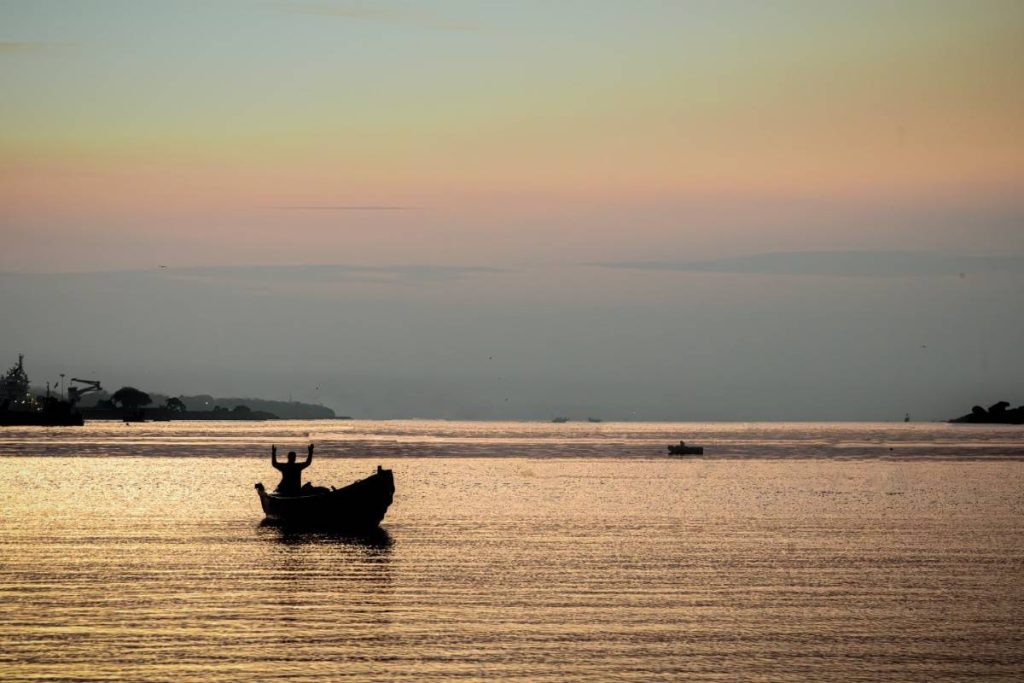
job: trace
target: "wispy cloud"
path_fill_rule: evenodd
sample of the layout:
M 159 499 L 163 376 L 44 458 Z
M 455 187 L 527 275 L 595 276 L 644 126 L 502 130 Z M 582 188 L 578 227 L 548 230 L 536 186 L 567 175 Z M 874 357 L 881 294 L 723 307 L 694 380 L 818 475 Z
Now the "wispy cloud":
M 983 272 L 1003 272 L 1024 273 L 1024 255 L 988 256 L 972 256 L 925 252 L 895 251 L 817 251 L 813 252 L 777 252 L 714 260 L 612 262 L 592 263 L 587 265 L 610 268 L 659 271 L 735 273 L 742 274 L 860 277 L 937 276 L 960 275 Z
M 158 272 L 165 276 L 178 278 L 257 281 L 268 283 L 320 283 L 341 282 L 404 283 L 436 282 L 460 279 L 468 276 L 504 272 L 497 268 L 477 266 L 405 265 L 385 266 L 329 265 L 305 265 L 219 266 L 163 269 Z
M 447 281 L 468 276 L 504 273 L 507 269 L 485 266 L 410 264 L 374 266 L 339 264 L 317 264 L 313 265 L 222 265 L 182 267 L 159 265 L 144 269 L 106 270 L 75 272 L 34 272 L 0 271 L 0 277 L 37 279 L 58 278 L 106 278 L 160 277 L 178 279 L 256 280 L 283 282 L 337 282 L 352 281 L 375 282 L 404 282 Z
M 455 20 L 432 13 L 405 6 L 401 7 L 363 4 L 359 3 L 323 4 L 317 3 L 284 2 L 277 5 L 284 11 L 293 13 L 398 25 L 409 25 L 438 30 L 471 32 L 485 30 L 486 26 L 475 22 Z
M 68 47 L 73 45 L 72 43 L 50 42 L 28 42 L 6 41 L 0 41 L 0 54 L 7 53 L 15 53 L 38 52 Z
M 278 205 L 270 208 L 281 210 L 316 211 L 399 211 L 414 210 L 422 207 L 402 205 Z
M 89 284 L 120 289 L 174 287 L 178 285 L 190 285 L 197 288 L 196 292 L 237 290 L 268 294 L 273 293 L 292 295 L 334 297 L 342 292 L 369 291 L 394 293 L 420 291 L 473 278 L 507 273 L 505 269 L 481 266 L 412 265 L 377 266 L 337 265 L 254 265 L 250 266 L 211 266 L 191 267 L 157 266 L 147 269 L 98 271 L 71 273 L 25 273 L 0 271 L 0 291 L 20 284 L 42 289 L 48 287 L 76 287 Z

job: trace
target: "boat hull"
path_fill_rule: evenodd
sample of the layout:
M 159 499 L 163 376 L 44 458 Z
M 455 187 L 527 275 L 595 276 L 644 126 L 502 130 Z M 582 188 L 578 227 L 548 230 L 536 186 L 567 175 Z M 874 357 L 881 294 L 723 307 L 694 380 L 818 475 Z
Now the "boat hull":
M 261 483 L 255 485 L 267 520 L 288 525 L 358 531 L 370 530 L 378 527 L 393 500 L 394 484 L 392 471 L 378 467 L 378 471 L 371 476 L 342 488 L 308 495 L 292 496 L 283 496 L 273 492 L 267 492 Z
M 668 451 L 670 455 L 703 455 L 704 451 L 704 447 L 688 446 L 669 446 Z

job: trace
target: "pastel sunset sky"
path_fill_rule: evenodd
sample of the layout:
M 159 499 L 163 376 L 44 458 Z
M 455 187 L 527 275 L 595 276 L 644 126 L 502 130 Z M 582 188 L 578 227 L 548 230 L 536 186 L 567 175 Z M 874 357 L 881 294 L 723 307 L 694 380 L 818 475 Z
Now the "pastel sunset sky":
M 923 316 L 904 341 L 915 349 L 950 316 L 980 315 L 933 366 L 945 369 L 967 354 L 994 376 L 1024 336 L 1021 322 L 999 315 L 1022 291 L 1024 235 L 1024 3 L 1015 0 L 866 2 L 468 2 L 0 0 L 0 266 L 6 286 L 4 312 L 24 322 L 0 342 L 6 356 L 31 344 L 43 374 L 73 363 L 142 373 L 153 361 L 137 350 L 117 361 L 95 348 L 38 341 L 61 332 L 41 311 L 60 309 L 117 327 L 115 301 L 106 294 L 68 296 L 30 278 L 129 272 L 181 288 L 229 280 L 269 298 L 221 334 L 233 340 L 262 320 L 283 325 L 323 324 L 323 307 L 293 319 L 274 317 L 300 292 L 330 298 L 338 323 L 319 330 L 324 348 L 293 368 L 312 377 L 334 348 L 346 347 L 346 372 L 453 381 L 450 416 L 488 392 L 485 369 L 470 372 L 459 359 L 484 350 L 467 340 L 479 334 L 510 353 L 530 349 L 500 375 L 520 382 L 513 416 L 537 416 L 562 404 L 530 408 L 532 378 L 564 374 L 564 382 L 595 382 L 626 401 L 589 407 L 628 414 L 646 390 L 627 386 L 632 376 L 649 383 L 714 382 L 715 372 L 686 363 L 666 373 L 680 330 L 635 339 L 611 328 L 648 329 L 682 313 L 705 332 L 688 346 L 706 368 L 719 367 L 722 340 L 750 340 L 728 358 L 747 358 L 721 391 L 723 407 L 744 391 L 756 357 L 792 349 L 793 339 L 758 341 L 757 313 L 777 307 L 827 324 L 839 337 L 856 332 L 848 308 L 864 312 L 874 327 Z M 208 376 L 213 386 L 168 387 L 173 369 L 151 375 L 154 390 L 267 392 L 281 383 L 254 370 L 273 362 L 270 342 L 265 350 L 238 349 L 237 368 Z M 874 413 L 867 397 L 844 406 L 857 415 L 879 418 L 945 391 L 935 413 L 988 397 L 993 378 L 974 374 L 904 396 Z M 209 329 L 218 318 L 183 307 L 168 322 L 152 321 L 150 345 L 171 365 L 225 366 L 199 347 L 179 358 L 159 340 Z M 875 338 L 867 346 L 848 340 L 809 374 L 801 392 L 863 375 L 859 353 L 895 354 Z M 421 344 L 376 357 L 411 309 L 423 316 Z M 531 341 L 514 346 L 507 335 L 563 327 L 566 347 Z M 965 300 L 957 299 L 963 268 L 986 274 Z M 386 402 L 364 406 L 367 415 L 429 410 Z M 921 300 L 895 301 L 909 291 L 904 277 L 920 284 Z M 925 368 L 905 381 L 923 387 L 938 371 Z M 779 367 L 778 378 L 791 376 L 807 355 Z M 761 398 L 729 416 L 757 416 Z M 658 398 L 646 415 L 685 418 L 685 411 L 657 412 Z M 320 397 L 344 410 L 348 396 Z M 630 372 L 615 365 L 625 354 L 634 358 Z M 145 310 L 129 323 L 146 331 Z M 981 351 L 978 338 L 1001 338 Z M 310 276 L 309 266 L 338 267 Z

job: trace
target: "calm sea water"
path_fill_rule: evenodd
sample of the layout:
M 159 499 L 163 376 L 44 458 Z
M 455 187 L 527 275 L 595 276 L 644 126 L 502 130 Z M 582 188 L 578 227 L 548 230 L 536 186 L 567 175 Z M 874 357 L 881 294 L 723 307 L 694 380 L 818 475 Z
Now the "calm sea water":
M 0 679 L 5 681 L 504 680 L 542 681 L 807 680 L 1020 680 L 1024 675 L 1024 428 L 916 424 L 582 424 L 332 421 L 328 422 L 93 424 L 77 429 L 1 429 L 0 439 Z M 253 482 L 277 483 L 267 461 L 271 442 L 299 451 L 307 440 L 316 441 L 318 458 L 308 473 L 315 482 L 338 485 L 369 474 L 378 463 L 395 470 L 397 493 L 380 535 L 361 539 L 287 533 L 263 525 Z M 703 458 L 663 458 L 664 445 L 682 438 L 708 447 Z

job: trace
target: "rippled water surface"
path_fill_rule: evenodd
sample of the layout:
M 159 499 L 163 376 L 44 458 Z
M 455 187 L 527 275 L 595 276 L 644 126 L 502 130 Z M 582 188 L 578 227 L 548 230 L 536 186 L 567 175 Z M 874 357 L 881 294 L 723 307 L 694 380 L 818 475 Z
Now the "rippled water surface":
M 354 422 L 92 424 L 80 429 L 0 429 L 0 679 L 86 681 L 583 680 L 1020 680 L 1024 675 L 1024 428 L 937 425 L 777 424 L 725 425 Z M 394 469 L 397 492 L 380 534 L 360 539 L 289 533 L 263 525 L 253 482 L 277 483 L 266 459 L 271 442 L 299 450 L 307 438 L 316 441 L 319 456 L 308 473 L 315 482 L 339 485 L 371 473 L 377 463 Z M 664 445 L 681 437 L 708 447 L 704 458 L 663 458 Z

